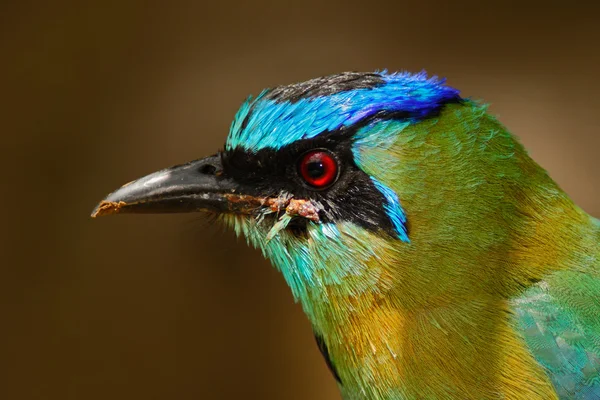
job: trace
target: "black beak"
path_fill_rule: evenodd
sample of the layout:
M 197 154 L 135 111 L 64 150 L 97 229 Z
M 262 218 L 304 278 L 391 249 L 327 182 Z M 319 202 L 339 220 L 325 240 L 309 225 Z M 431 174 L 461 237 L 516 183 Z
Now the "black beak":
M 237 185 L 231 180 L 224 177 L 220 155 L 215 155 L 156 172 L 129 183 L 110 194 L 104 200 L 99 203 L 92 213 L 92 217 L 118 213 L 176 213 L 191 212 L 203 210 L 224 211 L 231 209 L 231 195 L 236 196 Z

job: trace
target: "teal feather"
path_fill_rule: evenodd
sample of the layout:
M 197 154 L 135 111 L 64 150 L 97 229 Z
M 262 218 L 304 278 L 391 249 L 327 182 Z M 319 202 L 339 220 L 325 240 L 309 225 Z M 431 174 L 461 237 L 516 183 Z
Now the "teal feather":
M 319 311 L 313 306 L 329 303 L 329 298 L 322 288 L 334 288 L 339 293 L 359 298 L 363 294 L 373 290 L 380 278 L 380 271 L 369 266 L 369 261 L 380 256 L 385 250 L 390 251 L 390 246 L 384 239 L 378 243 L 373 243 L 367 231 L 353 224 L 348 223 L 338 224 L 309 222 L 307 228 L 308 240 L 303 240 L 286 230 L 279 231 L 266 242 L 265 237 L 273 230 L 273 226 L 257 220 L 244 218 L 234 214 L 223 214 L 221 217 L 228 226 L 232 227 L 237 236 L 244 236 L 250 245 L 255 247 L 279 269 L 290 288 L 296 300 L 300 302 L 312 322 L 316 325 L 321 318 L 315 318 Z M 359 284 L 351 286 L 343 285 L 349 276 L 360 277 Z
M 551 379 L 560 398 L 572 400 L 600 400 L 600 278 L 579 272 L 558 272 L 547 282 L 543 282 L 531 288 L 520 298 L 514 301 L 517 318 L 517 325 L 536 360 L 543 366 Z

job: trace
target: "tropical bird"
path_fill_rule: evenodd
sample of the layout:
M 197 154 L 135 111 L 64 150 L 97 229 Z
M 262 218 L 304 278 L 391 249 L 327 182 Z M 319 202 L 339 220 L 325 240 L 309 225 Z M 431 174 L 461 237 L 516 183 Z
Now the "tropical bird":
M 422 399 L 600 399 L 600 222 L 575 205 L 506 128 L 488 113 L 487 104 L 460 96 L 459 92 L 434 75 L 379 72 L 371 73 L 348 72 L 265 90 L 255 98 L 249 97 L 234 118 L 224 149 L 217 154 L 145 176 L 116 190 L 98 205 L 91 216 L 119 213 L 148 213 L 208 211 L 262 252 L 282 274 L 311 323 L 318 344 L 345 400 Z

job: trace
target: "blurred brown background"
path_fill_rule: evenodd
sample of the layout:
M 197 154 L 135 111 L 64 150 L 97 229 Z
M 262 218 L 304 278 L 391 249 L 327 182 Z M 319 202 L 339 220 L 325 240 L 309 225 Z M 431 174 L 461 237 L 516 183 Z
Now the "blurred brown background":
M 600 186 L 598 177 L 600 85 L 598 77 L 600 29 L 597 18 L 599 7 L 576 2 L 389 1 L 367 2 L 217 2 L 145 2 L 3 1 L 0 6 L 0 131 L 2 135 L 2 227 L 0 281 L 0 399 L 338 399 L 337 390 L 313 341 L 310 327 L 281 278 L 260 255 L 217 227 L 208 227 L 195 216 L 123 216 L 91 220 L 88 216 L 97 201 L 121 184 L 155 170 L 212 153 L 223 144 L 234 112 L 247 95 L 267 87 L 346 70 L 425 70 L 446 77 L 467 96 L 486 99 L 503 122 L 522 139 L 532 154 L 585 210 L 600 217 Z

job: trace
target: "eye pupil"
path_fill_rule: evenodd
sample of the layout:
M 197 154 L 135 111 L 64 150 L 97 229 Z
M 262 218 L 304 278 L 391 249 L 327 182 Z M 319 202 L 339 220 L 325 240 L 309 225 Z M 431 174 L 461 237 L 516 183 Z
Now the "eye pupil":
M 338 175 L 338 168 L 336 160 L 332 154 L 325 150 L 313 150 L 303 155 L 300 160 L 299 167 L 299 171 L 300 175 L 307 184 L 318 189 L 323 189 L 334 183 Z
M 307 164 L 306 168 L 308 175 L 312 178 L 318 178 L 322 176 L 325 172 L 325 167 L 323 163 L 319 161 L 315 162 L 311 162 Z

